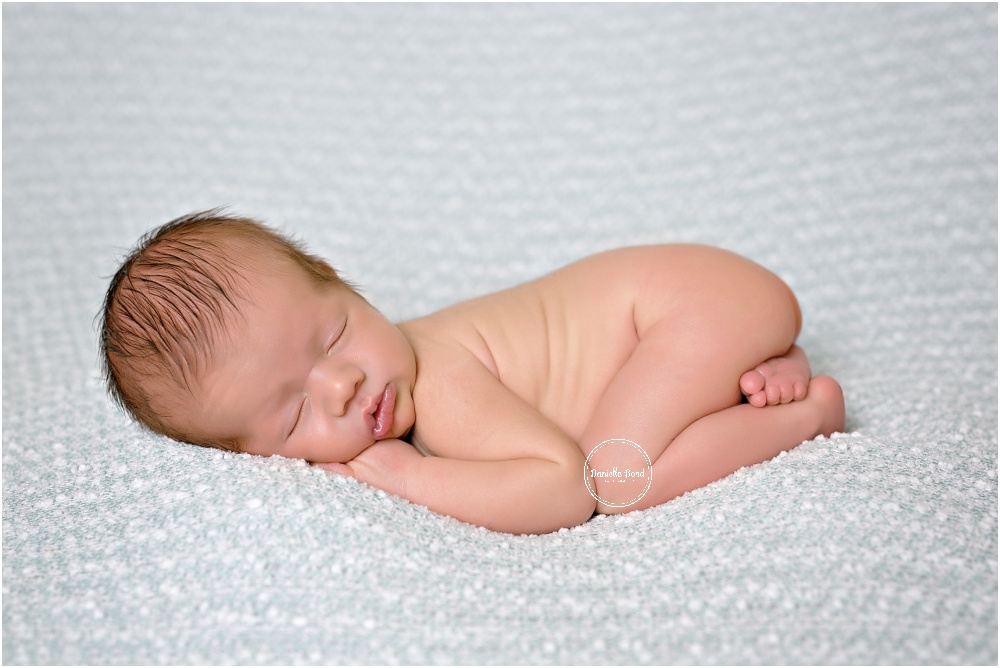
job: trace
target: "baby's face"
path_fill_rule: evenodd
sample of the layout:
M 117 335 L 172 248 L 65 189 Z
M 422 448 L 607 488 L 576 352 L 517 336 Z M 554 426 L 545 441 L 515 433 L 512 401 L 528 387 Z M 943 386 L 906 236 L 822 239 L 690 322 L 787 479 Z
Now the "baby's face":
M 315 287 L 300 270 L 282 266 L 279 274 L 262 272 L 253 279 L 254 304 L 241 304 L 242 317 L 234 316 L 228 325 L 229 341 L 213 352 L 213 361 L 196 386 L 195 427 L 198 432 L 218 438 L 237 437 L 244 451 L 259 455 L 278 455 L 321 463 L 350 461 L 377 440 L 405 436 L 415 421 L 412 392 L 416 376 L 414 352 L 401 332 L 363 299 L 344 286 Z

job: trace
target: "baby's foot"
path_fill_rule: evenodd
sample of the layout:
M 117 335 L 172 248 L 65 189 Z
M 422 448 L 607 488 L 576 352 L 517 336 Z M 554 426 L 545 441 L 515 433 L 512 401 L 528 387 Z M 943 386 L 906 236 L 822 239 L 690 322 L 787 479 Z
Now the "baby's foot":
M 757 407 L 787 403 L 805 398 L 809 384 L 811 372 L 807 357 L 802 349 L 797 346 L 793 346 L 786 355 L 769 359 L 741 376 L 740 381 L 740 388 L 750 404 Z
M 822 375 L 810 379 L 808 399 L 823 408 L 822 417 L 818 433 L 828 437 L 835 432 L 843 432 L 845 427 L 845 404 L 842 390 L 836 380 L 828 376 Z

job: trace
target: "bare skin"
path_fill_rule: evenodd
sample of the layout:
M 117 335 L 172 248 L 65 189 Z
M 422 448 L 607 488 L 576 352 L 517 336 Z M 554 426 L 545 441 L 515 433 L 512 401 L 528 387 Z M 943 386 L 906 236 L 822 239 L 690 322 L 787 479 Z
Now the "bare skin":
M 291 271 L 266 272 L 213 370 L 202 379 L 188 419 L 215 434 L 238 434 L 247 452 L 301 458 L 467 522 L 511 533 L 542 533 L 583 523 L 595 512 L 616 513 L 651 507 L 772 457 L 811 438 L 844 429 L 844 401 L 838 384 L 826 375 L 812 378 L 806 354 L 793 344 L 802 324 L 797 301 L 784 283 L 762 267 L 728 252 L 700 246 L 676 245 L 622 249 L 587 258 L 537 280 L 393 326 L 347 289 L 320 291 Z M 584 460 L 606 439 L 627 439 L 639 445 L 652 463 L 652 483 L 639 500 L 623 507 L 597 501 L 584 482 Z M 598 479 L 597 498 L 607 499 L 616 492 Z

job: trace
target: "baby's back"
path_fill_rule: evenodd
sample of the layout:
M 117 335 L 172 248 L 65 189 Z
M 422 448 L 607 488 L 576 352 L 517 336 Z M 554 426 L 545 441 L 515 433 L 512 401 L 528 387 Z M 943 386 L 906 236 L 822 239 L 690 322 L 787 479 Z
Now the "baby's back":
M 651 270 L 662 263 L 671 246 L 621 249 L 591 256 L 531 282 L 451 306 L 434 314 L 400 325 L 409 336 L 419 363 L 425 351 L 420 342 L 433 340 L 438 355 L 442 344 L 460 346 L 470 351 L 504 385 L 565 431 L 573 440 L 578 440 L 605 388 L 630 355 L 638 342 L 636 315 L 645 309 L 641 290 Z

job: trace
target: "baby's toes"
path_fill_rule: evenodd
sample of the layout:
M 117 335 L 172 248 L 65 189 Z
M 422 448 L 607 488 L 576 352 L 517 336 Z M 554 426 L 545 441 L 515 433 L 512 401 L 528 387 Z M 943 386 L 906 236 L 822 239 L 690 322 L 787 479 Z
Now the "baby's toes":
M 741 377 L 739 382 L 742 393 L 747 396 L 748 400 L 765 389 L 765 380 L 760 371 L 754 369 L 744 373 Z
M 807 384 L 800 381 L 796 381 L 793 386 L 793 400 L 797 401 L 801 400 L 805 398 L 807 394 Z
M 765 389 L 766 399 L 768 405 L 774 405 L 782 403 L 782 391 L 780 383 L 768 383 Z
M 795 391 L 794 384 L 792 381 L 789 381 L 781 383 L 781 398 L 780 402 L 783 404 L 789 403 L 795 399 Z

